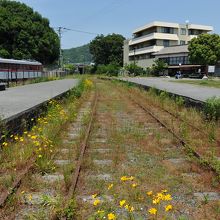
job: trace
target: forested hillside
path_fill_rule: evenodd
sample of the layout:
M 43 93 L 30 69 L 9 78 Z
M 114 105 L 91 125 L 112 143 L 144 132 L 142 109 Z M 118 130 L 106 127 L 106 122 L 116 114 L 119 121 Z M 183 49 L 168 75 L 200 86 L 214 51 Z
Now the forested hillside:
M 89 50 L 89 44 L 87 44 L 79 47 L 63 50 L 64 62 L 67 63 L 91 63 L 92 61 L 92 56 Z

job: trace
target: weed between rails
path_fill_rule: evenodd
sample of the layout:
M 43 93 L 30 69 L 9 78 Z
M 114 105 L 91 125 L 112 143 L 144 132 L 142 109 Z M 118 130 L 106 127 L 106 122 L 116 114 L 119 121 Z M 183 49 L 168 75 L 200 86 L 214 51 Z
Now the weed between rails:
M 13 134 L 11 135 L 9 140 L 3 142 L 1 146 L 2 147 L 2 151 L 0 155 L 0 162 L 1 166 L 0 171 L 1 173 L 8 174 L 5 178 L 3 176 L 0 181 L 6 185 L 3 187 L 1 184 L 1 188 L 5 188 L 10 188 L 11 179 L 21 170 L 25 167 L 27 162 L 30 157 L 36 156 L 36 168 L 42 173 L 46 173 L 54 171 L 55 167 L 52 159 L 55 152 L 56 148 L 61 142 L 61 138 L 58 134 L 65 128 L 66 124 L 72 121 L 76 118 L 77 112 L 77 107 L 78 103 L 77 99 L 81 96 L 83 92 L 93 87 L 89 80 L 82 80 L 79 85 L 71 90 L 66 98 L 60 101 L 52 100 L 49 102 L 48 111 L 46 115 L 38 118 L 32 118 L 31 121 L 36 121 L 36 123 L 30 131 L 24 131 L 23 135 Z M 9 174 L 12 178 L 7 178 Z M 10 179 L 10 181 L 6 179 Z
M 195 159 L 192 152 L 195 151 L 203 156 L 199 161 L 202 165 L 207 164 L 213 168 L 220 177 L 220 169 L 219 171 L 220 163 L 219 159 L 220 155 L 218 145 L 219 145 L 216 141 L 220 132 L 219 121 L 214 121 L 206 120 L 203 112 L 199 112 L 192 108 L 185 108 L 183 105 L 184 103 L 182 98 L 171 99 L 166 91 L 158 92 L 156 89 L 152 88 L 147 92 L 142 89 L 136 87 L 129 84 L 124 83 L 114 82 L 115 86 L 119 85 L 128 91 L 133 97 L 137 97 L 142 98 L 142 102 L 148 104 L 148 106 L 152 106 L 152 110 L 155 115 L 163 120 L 175 132 L 187 142 L 187 150 L 189 156 Z M 211 119 L 215 118 L 216 119 L 218 114 L 217 107 L 219 101 L 215 99 L 211 99 L 206 105 L 205 112 L 206 110 L 206 115 L 210 115 Z M 161 113 L 156 108 L 156 106 L 168 111 L 181 118 L 182 120 L 177 123 L 172 117 L 166 116 Z M 200 133 L 196 130 L 192 130 L 191 124 L 198 128 L 200 130 L 204 132 Z M 208 135 L 207 138 L 205 138 L 204 133 Z
M 194 192 L 218 192 L 219 188 L 218 178 L 209 170 L 201 166 L 194 158 L 191 150 L 187 156 L 185 150 L 177 147 L 178 143 L 176 139 L 164 129 L 159 126 L 155 126 L 155 121 L 145 113 L 139 109 L 130 101 L 124 97 L 120 99 L 120 94 L 127 93 L 127 88 L 118 92 L 117 97 L 111 83 L 103 83 L 106 87 L 99 85 L 102 92 L 99 103 L 100 118 L 98 118 L 98 130 L 107 130 L 106 134 L 99 136 L 107 139 L 105 144 L 98 143 L 90 145 L 90 151 L 101 148 L 111 149 L 110 153 L 106 153 L 92 154 L 84 167 L 85 173 L 82 197 L 86 199 L 86 202 L 80 203 L 78 213 L 79 219 L 180 219 L 218 219 L 218 201 L 208 201 L 202 202 L 197 200 L 194 196 Z M 186 122 L 193 119 L 192 115 L 182 113 L 182 107 L 179 105 L 174 107 L 168 106 L 187 120 L 181 126 L 181 130 L 182 136 L 189 140 L 192 138 Z M 159 205 L 152 202 L 160 196 L 164 189 L 168 189 L 170 193 L 172 200 L 168 201 L 160 200 Z M 93 164 L 91 160 L 112 160 L 112 166 L 98 166 Z M 112 180 L 97 180 L 93 179 L 96 173 L 99 178 L 102 173 L 112 175 Z M 138 91 L 133 94 L 144 98 L 143 100 L 150 98 Z M 216 131 L 213 127 L 210 131 L 210 136 L 214 136 Z M 163 103 L 160 99 L 152 98 L 152 102 Z M 198 119 L 197 124 L 203 126 L 201 117 L 201 124 L 199 124 L 200 116 L 197 115 Z M 113 90 L 110 94 L 106 94 L 109 87 Z M 150 197 L 147 193 L 152 191 L 154 196 Z M 171 124 L 175 129 L 175 120 Z M 211 155 L 216 155 L 214 148 Z M 123 176 L 125 175 L 130 175 L 134 176 L 131 181 L 131 176 Z M 121 177 L 127 180 L 122 182 Z M 169 100 L 164 106 L 169 105 Z M 137 88 L 129 88 L 133 91 Z M 183 112 L 188 110 L 183 108 Z M 165 191 L 165 195 L 170 194 Z M 85 178 L 91 175 L 91 178 Z
M 147 207 L 143 207 L 139 208 L 137 207 L 137 212 L 140 208 L 141 211 L 147 209 L 151 219 L 169 219 L 169 212 L 172 212 L 173 206 L 171 205 L 172 197 L 167 190 L 162 190 L 157 193 L 153 193 L 153 191 L 140 192 L 138 189 L 141 185 L 135 177 L 131 176 L 122 176 L 119 181 L 115 184 L 111 183 L 106 187 L 109 193 L 108 195 L 112 197 L 118 206 L 117 208 L 111 209 L 106 209 L 105 202 L 99 199 L 103 195 L 97 194 L 90 195 L 93 200 L 93 205 L 96 209 L 95 213 L 88 218 L 88 220 L 104 219 L 113 220 L 120 219 L 120 216 L 126 216 L 126 219 L 135 220 L 135 213 L 136 209 L 135 205 L 137 204 L 132 205 L 131 198 L 133 200 L 140 201 L 145 203 Z M 118 184 L 121 190 L 121 191 L 125 191 L 130 192 L 122 198 L 122 196 L 115 193 Z

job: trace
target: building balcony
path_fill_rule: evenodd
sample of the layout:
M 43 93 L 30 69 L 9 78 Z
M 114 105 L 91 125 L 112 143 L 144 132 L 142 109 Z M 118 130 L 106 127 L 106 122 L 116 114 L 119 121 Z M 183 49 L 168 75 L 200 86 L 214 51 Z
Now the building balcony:
M 164 48 L 163 46 L 149 46 L 151 47 L 146 47 L 138 49 L 137 48 L 134 53 L 134 50 L 131 50 L 129 53 L 129 56 L 139 55 L 144 54 L 157 52 Z
M 197 35 L 189 35 L 189 40 L 190 42 L 193 38 L 197 38 L 199 36 Z
M 133 39 L 129 41 L 129 45 L 133 45 L 148 41 L 153 40 L 169 40 L 178 41 L 179 39 L 177 34 L 173 34 L 161 33 L 150 33 L 152 34 L 145 35 L 137 38 L 133 38 Z

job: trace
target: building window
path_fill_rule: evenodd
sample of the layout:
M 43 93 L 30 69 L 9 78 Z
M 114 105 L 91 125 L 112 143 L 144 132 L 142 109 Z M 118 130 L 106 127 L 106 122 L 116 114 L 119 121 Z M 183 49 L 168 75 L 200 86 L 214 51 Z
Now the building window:
M 186 29 L 185 28 L 181 28 L 181 35 L 186 35 Z
M 185 41 L 181 40 L 180 43 L 180 45 L 185 45 L 187 43 Z
M 167 33 L 174 34 L 174 29 L 169 27 L 161 27 L 161 32 L 163 33 Z
M 170 45 L 170 44 L 169 40 L 163 40 L 163 46 L 165 47 L 169 47 Z

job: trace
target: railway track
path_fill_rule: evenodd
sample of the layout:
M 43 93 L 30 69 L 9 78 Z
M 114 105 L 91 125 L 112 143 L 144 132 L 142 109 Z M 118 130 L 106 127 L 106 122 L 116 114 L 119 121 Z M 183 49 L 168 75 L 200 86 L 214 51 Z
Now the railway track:
M 16 220 L 27 218 L 32 216 L 38 215 L 37 213 L 33 213 L 38 210 L 37 206 L 42 204 L 46 202 L 43 197 L 48 196 L 48 195 L 44 193 L 37 195 L 35 191 L 33 193 L 29 193 L 27 189 L 23 190 L 25 183 L 32 178 L 34 182 L 36 178 L 36 161 L 39 157 L 34 153 L 30 158 L 25 165 L 24 169 L 21 170 L 11 185 L 9 190 L 2 191 L 0 198 L 0 215 L 1 219 L 18 219 Z M 81 150 L 80 155 L 78 159 L 75 158 L 76 167 L 75 170 L 70 186 L 65 185 L 65 204 L 70 198 L 74 191 L 76 186 L 81 166 L 83 155 L 86 147 L 86 143 L 90 133 L 92 125 L 92 121 L 95 113 L 95 108 L 97 100 L 97 93 L 95 93 L 94 98 L 91 100 L 84 101 L 84 106 L 79 111 L 78 117 L 73 125 L 74 127 L 71 126 L 70 135 L 71 141 L 67 140 L 64 144 L 71 145 L 73 140 L 78 138 L 81 143 Z M 59 149 L 60 152 L 55 152 L 51 158 L 51 161 L 54 160 L 53 164 L 59 163 L 56 166 L 58 167 L 64 165 L 65 165 L 65 160 L 59 160 L 59 154 L 62 154 L 62 150 L 66 154 L 67 148 Z M 41 177 L 49 177 L 45 180 L 49 185 L 50 181 L 54 182 L 54 180 L 58 182 L 64 178 L 60 175 L 51 175 L 49 174 Z M 19 208 L 15 207 L 13 211 L 8 211 L 7 209 L 10 205 L 10 199 L 16 197 L 16 202 Z M 88 126 L 84 134 L 84 130 L 88 122 Z M 91 119 L 87 122 L 88 119 L 83 117 L 88 117 Z M 69 179 L 72 175 L 72 170 L 69 176 Z M 90 117 L 90 108 L 92 109 L 91 115 Z M 44 211 L 49 212 L 46 207 Z M 37 197 L 33 198 L 35 193 Z M 86 120 L 86 123 L 81 121 Z M 50 213 L 49 215 L 56 216 Z M 82 135 L 85 136 L 83 139 Z M 35 211 L 34 207 L 36 206 Z
M 151 115 L 154 119 L 169 131 L 181 144 L 184 147 L 188 150 L 198 159 L 201 161 L 205 161 L 204 165 L 206 165 L 207 166 L 219 176 L 219 171 L 218 167 L 213 166 L 213 164 L 208 162 L 206 158 L 207 156 L 195 149 L 199 149 L 201 144 L 201 143 L 196 145 L 199 145 L 195 148 L 191 148 L 191 143 L 180 136 L 180 132 L 175 130 L 170 124 L 163 121 L 158 115 L 162 115 L 164 114 L 169 116 L 167 117 L 171 117 L 174 118 L 171 123 L 174 123 L 174 119 L 176 124 L 178 124 L 177 128 L 181 128 L 181 123 L 186 123 L 189 128 L 192 129 L 188 132 L 195 131 L 199 134 L 196 134 L 197 138 L 204 140 L 208 140 L 209 138 L 208 134 L 202 130 L 191 123 L 183 119 L 177 114 L 174 113 L 155 104 L 150 103 L 151 105 L 147 107 L 145 103 L 144 105 L 143 103 L 144 102 L 139 100 L 141 99 L 136 96 L 134 100 L 133 96 L 131 91 L 128 96 L 129 100 L 130 99 L 136 104 L 143 109 L 146 113 Z M 216 149 L 215 153 L 217 154 L 215 158 L 220 157 L 220 150 L 219 152 L 220 142 L 217 135 L 217 137 L 212 139 L 212 140 L 216 145 L 215 149 Z M 152 112 L 157 112 L 159 109 L 160 113 L 156 114 Z M 210 147 L 208 146 L 205 148 L 207 149 Z M 143 98 L 142 100 L 146 97 L 141 97 Z M 121 93 L 120 89 L 119 90 Z
M 149 218 L 147 208 L 145 202 L 143 203 L 142 199 L 132 198 L 133 192 L 141 195 L 142 187 L 138 188 L 141 183 L 147 184 L 147 190 L 155 190 L 162 187 L 172 189 L 167 181 L 166 173 L 161 174 L 157 180 L 157 172 L 169 163 L 179 159 L 182 164 L 179 169 L 178 164 L 174 164 L 175 172 L 168 166 L 169 179 L 177 178 L 181 173 L 191 175 L 192 170 L 199 173 L 201 179 L 205 179 L 206 175 L 213 176 L 208 170 L 202 170 L 196 161 L 189 161 L 181 158 L 186 156 L 181 149 L 176 147 L 180 142 L 183 147 L 188 147 L 187 141 L 183 138 L 162 119 L 153 113 L 150 107 L 129 95 L 125 95 L 126 91 L 111 84 L 98 81 L 97 85 L 97 89 L 92 100 L 88 101 L 80 111 L 76 124 L 71 126 L 67 133 L 73 139 L 69 139 L 64 135 L 64 146 L 60 148 L 58 157 L 55 156 L 54 160 L 65 163 L 61 152 L 66 151 L 68 146 L 72 167 L 68 185 L 64 184 L 62 177 L 59 181 L 57 176 L 52 182 L 39 186 L 49 187 L 53 186 L 55 190 L 60 192 L 56 194 L 53 190 L 48 193 L 42 192 L 47 197 L 41 200 L 42 194 L 36 197 L 34 202 L 28 199 L 30 195 L 34 198 L 35 188 L 32 194 L 21 195 L 23 190 L 28 191 L 23 183 L 31 179 L 38 182 L 36 176 L 25 179 L 28 175 L 24 175 L 17 188 L 20 186 L 23 188 L 17 191 L 18 198 L 25 197 L 26 201 L 11 215 L 6 218 L 20 220 L 26 215 L 32 212 L 32 217 L 39 216 L 39 206 L 43 207 L 44 212 L 53 213 L 50 215 L 45 215 L 43 219 L 87 219 L 97 213 L 96 207 L 103 203 L 102 208 L 108 209 L 105 214 L 106 218 L 110 214 L 127 219 L 129 212 L 127 213 L 118 207 L 119 199 L 123 199 L 128 195 L 131 203 L 134 202 L 133 219 L 144 219 Z M 177 183 L 175 194 L 175 203 L 176 209 L 171 219 L 176 219 L 182 217 L 182 213 L 188 217 L 195 212 L 204 217 L 204 213 L 194 205 L 190 205 L 192 201 L 197 204 L 196 200 L 188 196 L 187 192 L 182 198 L 179 194 L 190 188 L 192 183 L 183 182 Z M 130 175 L 139 177 L 139 182 L 131 182 L 135 185 L 131 192 L 123 188 L 119 183 L 122 175 Z M 215 191 L 217 190 L 211 186 L 210 179 L 207 183 L 199 182 L 194 189 L 196 192 L 200 190 Z M 74 208 L 69 207 L 69 202 L 74 199 L 78 207 L 76 213 Z M 82 115 L 89 110 L 90 112 L 85 124 L 82 120 Z M 83 135 L 75 132 L 83 123 Z M 204 156 L 193 150 L 193 155 L 199 159 Z M 57 210 L 55 201 L 61 200 L 62 203 Z M 58 168 L 57 172 L 61 172 L 62 168 Z M 110 193 L 113 187 L 114 191 L 111 196 Z M 97 92 L 102 90 L 99 94 L 99 102 Z M 153 181 L 159 186 L 153 186 Z M 181 167 L 186 167 L 183 172 Z M 156 163 L 152 166 L 152 160 Z M 216 171 L 213 167 L 209 167 L 214 171 Z M 58 198 L 62 193 L 62 199 Z M 68 209 L 68 213 L 62 211 Z M 174 153 L 175 158 L 171 158 Z M 95 200 L 98 205 L 94 205 Z M 183 207 L 187 210 L 182 211 Z M 211 211 L 206 207 L 210 214 Z M 179 119 L 172 115 L 178 121 Z M 169 150 L 169 154 L 165 153 Z M 122 193 L 123 197 L 119 197 Z M 69 216 L 70 212 L 74 212 Z M 120 186 L 116 187 L 118 183 Z
M 115 138 L 118 137 L 118 133 L 122 132 L 118 128 L 124 123 L 129 127 L 128 123 L 136 123 L 140 118 L 140 114 L 143 121 L 148 124 L 150 120 L 159 130 L 162 126 L 166 131 L 163 133 L 170 133 L 175 140 L 178 142 L 174 145 L 178 145 L 179 141 L 185 148 L 188 143 L 177 134 L 164 122 L 156 116 L 145 106 L 144 106 L 137 101 L 133 99 L 128 98 L 124 91 L 116 89 L 118 95 L 117 98 L 108 96 L 110 100 L 100 99 L 98 111 L 95 121 L 94 129 L 88 143 L 88 149 L 84 161 L 85 164 L 82 164 L 83 170 L 79 178 L 79 185 L 76 190 L 75 196 L 79 209 L 78 213 L 76 215 L 78 219 L 85 219 L 89 218 L 88 214 L 95 216 L 89 208 L 94 202 L 103 203 L 104 208 L 108 203 L 111 208 L 118 197 L 114 198 L 110 196 L 108 190 L 115 185 L 119 181 L 111 176 L 119 178 L 121 173 L 131 173 L 127 170 L 125 170 L 126 162 L 122 159 L 118 159 L 116 163 L 114 158 L 123 157 L 131 150 L 130 154 L 134 154 L 135 148 L 122 152 L 119 150 L 121 145 L 127 144 L 126 137 L 121 142 L 117 143 L 113 138 L 108 136 L 106 132 L 102 133 L 97 141 L 96 138 L 101 130 L 107 130 L 107 133 L 115 133 Z M 108 117 L 106 113 L 100 113 L 100 108 L 106 101 L 106 109 L 109 108 L 111 100 L 112 105 L 123 105 L 123 103 L 129 103 L 128 108 L 129 113 L 125 115 L 124 111 L 120 113 L 120 108 L 117 108 L 117 112 L 111 112 L 111 110 L 105 110 L 108 111 Z M 137 210 L 138 219 L 145 219 L 146 217 L 141 210 Z M 189 164 L 193 163 L 193 166 L 201 167 L 195 161 L 186 165 L 185 162 L 180 159 L 184 165 L 181 166 L 191 166 Z M 196 151 L 192 154 L 198 158 L 202 157 Z M 113 214 L 121 215 L 117 207 Z M 136 119 L 131 119 L 133 115 L 137 114 Z M 206 170 L 204 173 L 205 176 L 210 171 Z M 113 125 L 113 130 L 108 127 L 109 125 Z M 182 151 L 177 148 L 171 151 Z M 109 122 L 107 121 L 114 117 L 113 121 Z M 129 134 L 130 128 L 126 128 Z M 142 132 L 139 128 L 137 132 Z M 98 134 L 97 133 L 96 127 L 98 127 Z M 129 141 L 131 137 L 127 137 Z M 111 86 L 112 90 L 114 90 L 112 86 L 112 83 Z M 144 131 L 144 136 L 147 135 Z M 175 161 L 179 159 L 172 159 Z M 116 170 L 116 174 L 115 172 L 111 170 Z M 126 136 L 124 132 L 122 134 Z M 114 147 L 111 145 L 117 145 Z M 133 169 L 127 167 L 127 169 Z M 121 194 L 120 190 L 118 193 Z M 106 187 L 107 189 L 102 189 Z M 119 104 L 112 104 L 117 103 Z
M 208 139 L 209 138 L 206 132 L 205 132 L 201 129 L 197 127 L 188 121 L 187 121 L 182 118 L 181 117 L 181 116 L 166 109 L 161 107 L 162 106 L 156 105 L 154 105 L 155 108 L 159 108 L 160 110 L 165 112 L 166 113 L 175 118 L 183 123 L 187 123 L 188 126 L 197 131 L 201 133 L 201 135 L 205 136 Z M 220 139 L 219 141 L 218 137 L 214 137 L 213 140 L 216 141 L 216 142 L 218 146 L 219 148 L 220 146 Z

